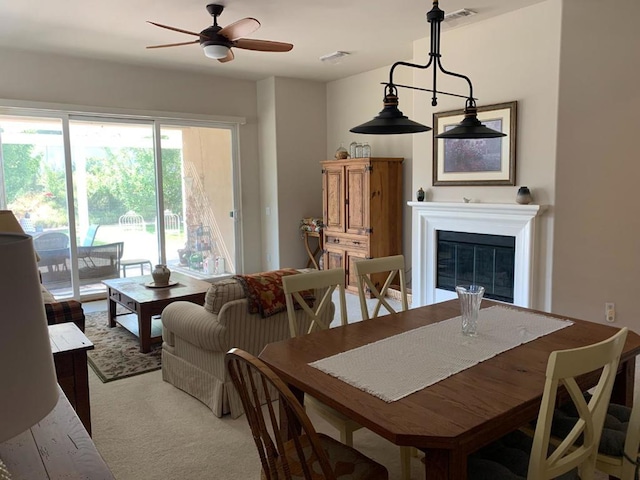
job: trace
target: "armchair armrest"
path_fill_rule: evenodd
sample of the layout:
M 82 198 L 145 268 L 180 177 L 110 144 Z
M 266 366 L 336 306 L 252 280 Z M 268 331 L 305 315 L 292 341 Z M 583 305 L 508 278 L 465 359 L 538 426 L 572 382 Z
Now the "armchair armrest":
M 227 351 L 221 349 L 221 343 L 219 340 L 226 329 L 217 321 L 218 315 L 208 312 L 201 305 L 190 302 L 180 301 L 176 301 L 164 308 L 161 316 L 163 329 L 177 336 L 202 349 L 214 351 Z
M 76 324 L 81 331 L 85 332 L 85 315 L 81 303 L 75 300 L 63 300 L 44 304 L 48 324 L 50 325 L 68 322 L 72 322 Z

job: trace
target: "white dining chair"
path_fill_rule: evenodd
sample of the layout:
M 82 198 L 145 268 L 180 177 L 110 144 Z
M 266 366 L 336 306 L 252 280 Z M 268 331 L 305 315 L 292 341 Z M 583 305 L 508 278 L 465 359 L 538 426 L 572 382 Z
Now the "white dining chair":
M 533 439 L 518 429 L 468 457 L 468 479 L 473 480 L 491 478 L 495 480 L 521 478 L 540 480 L 552 479 L 578 470 L 580 480 L 593 480 L 599 444 L 618 365 L 628 330 L 623 328 L 610 338 L 589 346 L 552 352 L 548 360 L 544 390 Z M 549 448 L 552 425 L 559 387 L 564 387 L 580 416 L 574 426 L 554 448 Z M 576 380 L 579 376 L 602 369 L 591 398 L 587 402 Z
M 404 255 L 396 255 L 371 259 L 365 259 L 354 261 L 354 266 L 360 303 L 362 319 L 365 320 L 378 317 L 383 306 L 390 313 L 408 310 L 408 299 L 404 268 L 405 268 Z M 418 456 L 417 449 L 409 447 L 400 447 L 401 461 L 401 480 L 409 480 L 411 471 L 411 456 Z M 390 305 L 387 299 L 387 293 L 396 276 L 400 284 L 401 307 L 397 310 Z M 386 274 L 386 278 L 380 289 L 378 289 L 372 275 Z M 367 299 L 369 294 L 376 299 L 376 303 L 370 315 Z
M 638 478 L 636 471 L 639 465 L 640 425 L 640 395 L 635 395 L 632 407 L 613 403 L 609 404 L 596 459 L 596 469 L 610 476 L 623 480 L 634 480 Z M 578 415 L 573 405 L 564 405 L 556 408 L 550 442 L 554 444 L 558 444 L 558 438 L 570 430 L 578 419 Z M 590 393 L 585 393 L 588 402 L 591 397 Z
M 395 309 L 390 305 L 387 299 L 387 293 L 395 278 L 397 277 L 400 284 L 401 308 L 399 311 L 404 311 L 408 309 L 408 298 L 405 277 L 405 264 L 403 255 L 390 256 L 371 259 L 366 259 L 354 261 L 354 266 L 358 289 L 363 321 L 370 318 L 377 318 L 383 306 L 390 313 L 397 313 Z M 387 274 L 386 279 L 379 289 L 376 287 L 376 283 L 372 276 L 378 274 Z M 368 307 L 367 299 L 368 293 L 377 300 L 371 316 Z
M 328 322 L 322 320 L 322 315 L 331 305 L 333 292 L 338 289 L 340 305 L 341 325 L 347 325 L 347 319 L 345 289 L 345 269 L 339 268 L 306 273 L 301 275 L 290 275 L 282 277 L 290 329 L 291 338 L 318 330 L 330 329 L 331 318 Z M 294 301 L 310 317 L 311 321 L 307 332 L 298 332 Z M 321 299 L 315 299 L 314 307 L 310 306 L 304 298 L 306 293 L 315 291 L 324 292 Z
M 345 285 L 345 272 L 343 268 L 338 268 L 296 275 L 289 275 L 282 278 L 287 307 L 290 329 L 290 334 L 292 338 L 317 331 L 330 328 L 330 321 L 322 321 L 322 313 L 331 305 L 333 292 L 337 289 L 340 303 L 341 325 L 347 325 L 348 321 L 346 310 Z M 349 446 L 353 446 L 353 432 L 361 428 L 360 424 L 309 395 L 305 395 L 305 407 L 311 408 L 326 421 L 339 431 L 341 442 Z M 311 320 L 308 330 L 304 332 L 298 332 L 294 300 L 304 310 Z M 322 297 L 316 299 L 313 307 L 309 306 L 304 298 L 306 293 L 313 291 L 320 292 L 324 291 Z

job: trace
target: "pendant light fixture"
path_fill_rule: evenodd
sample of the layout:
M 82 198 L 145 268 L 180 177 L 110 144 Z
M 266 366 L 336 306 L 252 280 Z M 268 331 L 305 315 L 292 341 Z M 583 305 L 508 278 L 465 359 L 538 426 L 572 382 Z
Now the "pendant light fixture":
M 432 92 L 432 106 L 437 106 L 437 94 L 466 98 L 464 117 L 460 124 L 436 136 L 436 138 L 459 139 L 495 138 L 507 136 L 504 133 L 488 128 L 477 119 L 477 110 L 471 80 L 465 75 L 447 71 L 442 67 L 440 49 L 440 38 L 441 24 L 444 19 L 444 11 L 439 8 L 438 0 L 434 0 L 432 9 L 427 14 L 427 20 L 430 24 L 431 31 L 429 60 L 426 65 L 421 65 L 400 61 L 394 63 L 390 69 L 389 82 L 385 83 L 384 106 L 383 110 L 372 120 L 349 130 L 354 133 L 379 135 L 390 134 L 418 133 L 431 130 L 431 128 L 411 120 L 398 109 L 398 100 L 397 87 L 408 88 Z M 396 84 L 392 81 L 395 68 L 401 65 L 425 70 L 433 66 L 433 89 L 428 89 Z M 438 70 L 444 74 L 466 80 L 469 87 L 469 95 L 465 96 L 437 90 L 437 74 Z

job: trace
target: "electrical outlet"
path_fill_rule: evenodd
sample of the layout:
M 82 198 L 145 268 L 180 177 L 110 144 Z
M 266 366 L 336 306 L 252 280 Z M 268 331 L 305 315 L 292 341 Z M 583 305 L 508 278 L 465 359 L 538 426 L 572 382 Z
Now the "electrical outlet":
M 614 322 L 615 320 L 615 304 L 613 303 L 605 303 L 605 317 L 608 322 Z

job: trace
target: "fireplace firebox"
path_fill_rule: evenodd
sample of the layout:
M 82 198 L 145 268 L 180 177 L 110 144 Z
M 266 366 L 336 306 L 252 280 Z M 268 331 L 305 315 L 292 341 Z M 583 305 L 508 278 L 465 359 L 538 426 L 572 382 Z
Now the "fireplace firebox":
M 475 284 L 485 287 L 484 297 L 510 303 L 514 302 L 515 237 L 511 236 L 483 234 L 437 230 L 437 261 L 436 288 L 455 292 L 456 285 Z

